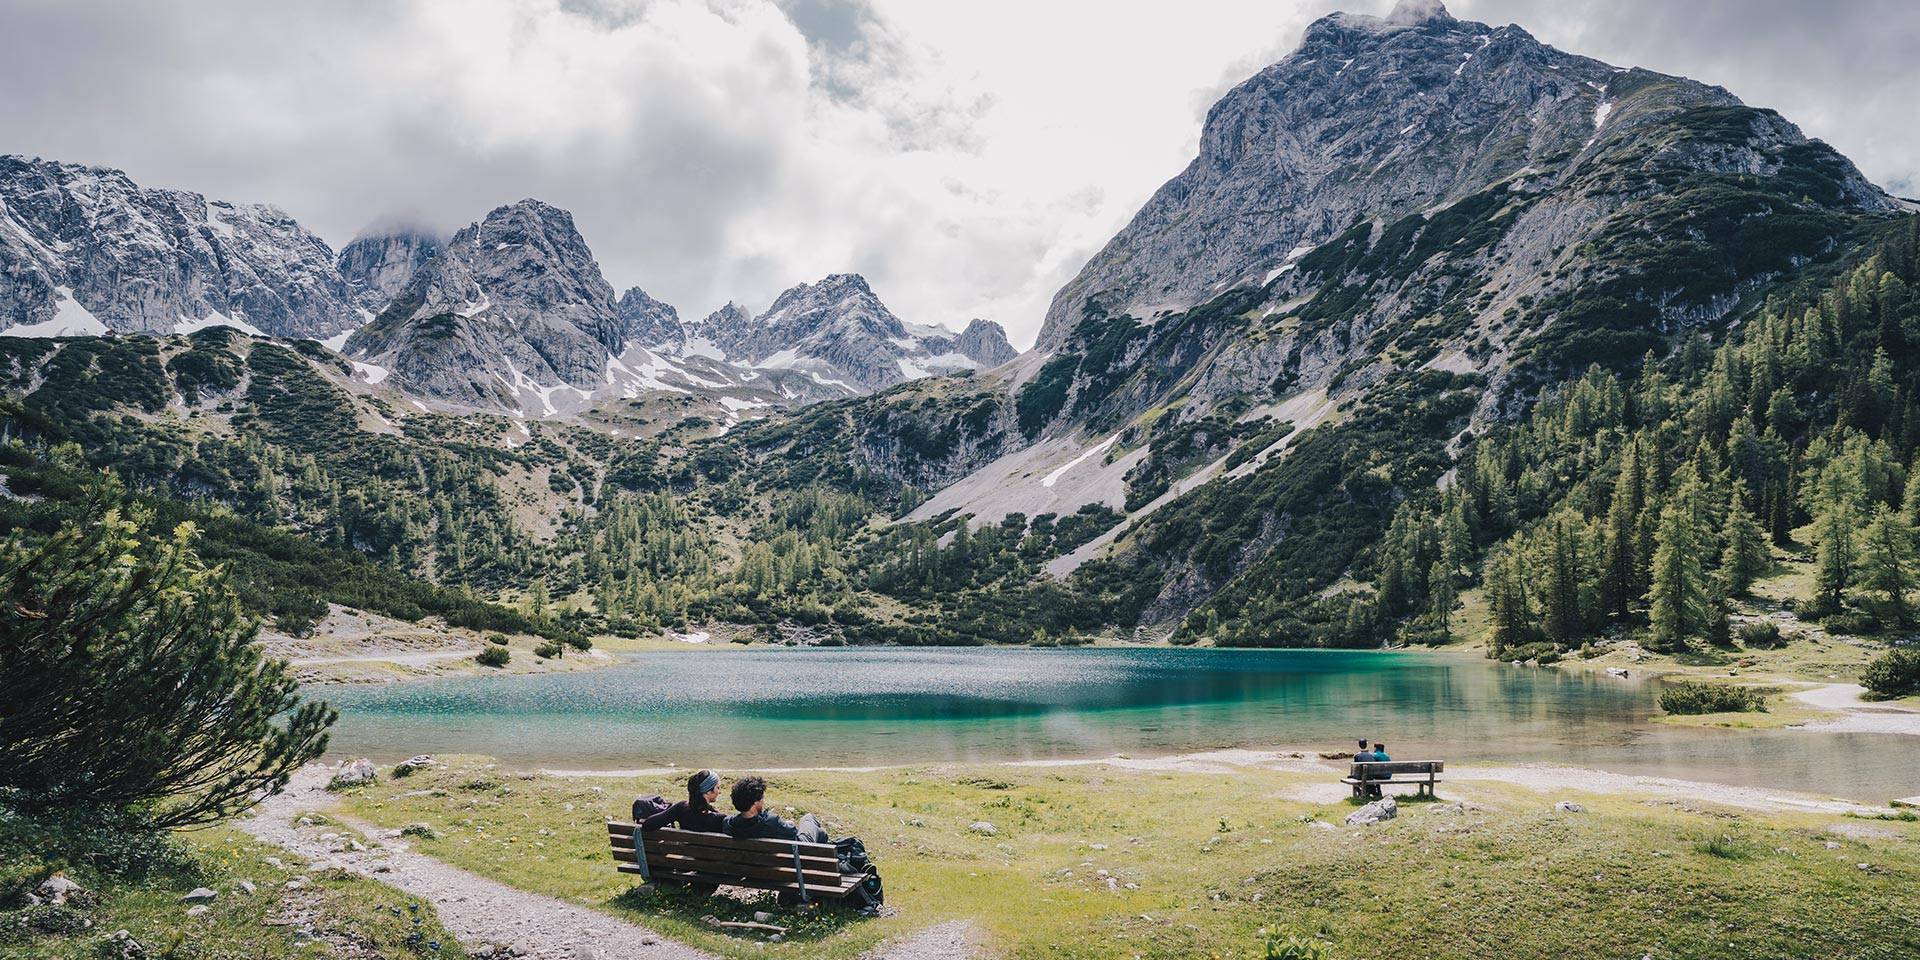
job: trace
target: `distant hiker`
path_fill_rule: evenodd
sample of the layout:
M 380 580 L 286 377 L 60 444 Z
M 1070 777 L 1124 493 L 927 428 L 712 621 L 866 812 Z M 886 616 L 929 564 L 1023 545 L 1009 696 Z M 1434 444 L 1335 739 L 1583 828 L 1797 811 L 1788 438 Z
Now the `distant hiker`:
M 753 839 L 757 838 L 795 840 L 816 843 L 830 843 L 826 831 L 813 813 L 803 816 L 797 825 L 765 809 L 766 783 L 761 777 L 751 776 L 738 780 L 731 789 L 731 800 L 739 813 L 725 819 L 725 832 L 738 839 Z
M 640 825 L 642 830 L 653 830 L 669 827 L 701 832 L 718 833 L 726 832 L 726 817 L 713 805 L 719 794 L 720 779 L 713 771 L 703 769 L 691 775 L 687 782 L 687 798 L 645 818 Z

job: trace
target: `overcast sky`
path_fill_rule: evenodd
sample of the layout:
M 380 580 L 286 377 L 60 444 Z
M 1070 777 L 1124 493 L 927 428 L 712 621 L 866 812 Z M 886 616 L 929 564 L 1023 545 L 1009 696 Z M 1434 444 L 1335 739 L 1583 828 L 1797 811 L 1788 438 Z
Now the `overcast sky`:
M 276 203 L 338 248 L 371 222 L 408 220 L 449 232 L 500 204 L 531 196 L 568 208 L 616 289 L 638 284 L 694 319 L 732 298 L 758 311 L 784 287 L 834 272 L 860 272 L 904 319 L 958 327 L 977 315 L 1003 322 L 1017 346 L 1030 344 L 1051 294 L 1193 153 L 1204 109 L 1229 86 L 1292 49 L 1308 21 L 1335 8 L 1384 14 L 1389 0 L 1184 0 L 1180 4 L 1091 0 L 350 0 L 290 4 L 235 0 L 0 0 L 0 151 L 123 168 L 144 185 L 183 187 L 233 201 Z M 1562 49 L 1719 83 L 1753 104 L 1773 107 L 1854 159 L 1870 179 L 1905 196 L 1920 193 L 1920 4 L 1904 0 L 1591 0 L 1452 0 L 1456 17 L 1519 25 Z

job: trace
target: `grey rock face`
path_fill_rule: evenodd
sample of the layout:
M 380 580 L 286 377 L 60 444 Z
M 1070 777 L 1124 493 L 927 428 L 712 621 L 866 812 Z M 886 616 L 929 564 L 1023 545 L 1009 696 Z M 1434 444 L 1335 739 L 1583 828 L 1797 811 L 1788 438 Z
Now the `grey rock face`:
M 422 230 L 398 229 L 365 232 L 341 249 L 337 262 L 337 269 L 357 304 L 371 315 L 379 313 L 400 294 L 418 271 L 438 255 L 443 245 L 442 239 Z
M 1544 46 L 1518 26 L 1495 27 L 1456 20 L 1436 1 L 1403 2 L 1387 19 L 1336 13 L 1309 26 L 1298 50 L 1234 88 L 1208 111 L 1197 158 L 1153 196 L 1132 221 L 1059 292 L 1050 307 L 1038 346 L 1042 350 L 1060 347 L 1091 306 L 1148 319 L 1163 311 L 1190 307 L 1239 282 L 1259 279 L 1365 218 L 1387 221 L 1467 197 L 1526 171 L 1559 171 L 1633 130 L 1691 108 L 1738 105 L 1732 93 L 1689 80 L 1616 67 Z M 1889 202 L 1849 166 L 1848 190 L 1861 205 L 1880 206 Z
M 622 327 L 620 336 L 623 341 L 650 347 L 676 344 L 685 339 L 685 331 L 675 308 L 650 296 L 639 287 L 633 287 L 622 294 L 616 306 Z
M 476 407 L 553 411 L 554 392 L 566 387 L 583 396 L 604 382 L 608 357 L 624 351 L 623 324 L 612 292 L 567 212 L 535 200 L 526 200 L 492 210 L 485 219 L 456 233 L 442 253 L 419 270 L 385 311 L 347 342 L 347 352 L 391 369 L 398 386 L 433 398 Z
M 1011 361 L 1019 354 L 1008 342 L 1004 328 L 996 322 L 975 318 L 954 341 L 954 350 L 972 359 L 983 368 L 992 368 Z
M 288 215 L 272 206 L 231 204 L 186 191 L 142 188 L 118 170 L 0 155 L 0 329 L 85 316 L 107 330 L 158 334 L 224 320 L 277 336 L 325 338 L 358 324 L 354 300 L 335 268 L 332 250 Z
M 960 335 L 935 327 L 906 324 L 890 311 L 859 274 L 838 274 L 784 291 L 764 314 L 754 318 L 732 303 L 689 329 L 689 338 L 710 344 L 733 362 L 762 368 L 795 370 L 843 396 L 877 391 L 917 377 L 999 365 L 1014 354 L 998 324 L 977 320 Z

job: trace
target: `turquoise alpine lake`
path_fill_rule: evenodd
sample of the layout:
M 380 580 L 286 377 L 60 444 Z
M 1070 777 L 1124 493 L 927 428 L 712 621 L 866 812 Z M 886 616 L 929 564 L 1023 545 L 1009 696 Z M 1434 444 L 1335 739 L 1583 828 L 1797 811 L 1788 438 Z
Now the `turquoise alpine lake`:
M 1033 649 L 770 648 L 627 654 L 620 664 L 591 672 L 453 679 L 312 691 L 341 709 L 330 752 L 393 759 L 417 753 L 480 753 L 517 766 L 568 769 L 627 769 L 680 765 L 733 769 L 1066 759 L 1164 754 L 1225 748 L 1350 749 L 1360 736 L 1382 741 L 1395 758 L 1466 762 L 1545 761 L 1619 772 L 1796 790 L 1873 801 L 1920 792 L 1920 738 L 1895 735 L 1711 729 L 1651 724 L 1658 682 L 1421 653 L 1151 648 Z

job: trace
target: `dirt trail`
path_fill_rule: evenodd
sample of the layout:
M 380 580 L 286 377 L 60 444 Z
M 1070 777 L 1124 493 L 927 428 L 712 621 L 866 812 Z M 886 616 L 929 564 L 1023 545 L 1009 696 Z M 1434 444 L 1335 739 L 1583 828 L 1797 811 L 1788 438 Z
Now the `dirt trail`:
M 323 787 L 336 770 L 314 763 L 296 773 L 285 792 L 267 799 L 236 825 L 249 834 L 307 859 L 315 870 L 336 866 L 394 887 L 432 903 L 443 925 L 469 949 L 489 944 L 516 947 L 535 960 L 717 960 L 713 954 L 668 939 L 642 926 L 555 898 L 520 890 L 411 851 L 407 842 L 382 837 L 379 829 L 328 810 L 334 799 Z M 866 955 L 862 960 L 955 960 L 976 955 L 973 924 L 960 921 L 939 925 L 885 945 Z M 320 812 L 369 838 L 366 850 L 339 849 L 344 838 L 320 839 L 328 827 L 300 825 L 296 820 L 303 812 Z
M 1888 733 L 1920 736 L 1920 710 L 1889 704 L 1876 704 L 1861 700 L 1866 688 L 1856 684 L 1835 683 L 1793 693 L 1795 699 L 1815 707 L 1841 714 L 1837 718 L 1816 720 L 1800 725 L 1797 729 L 1826 732 Z

